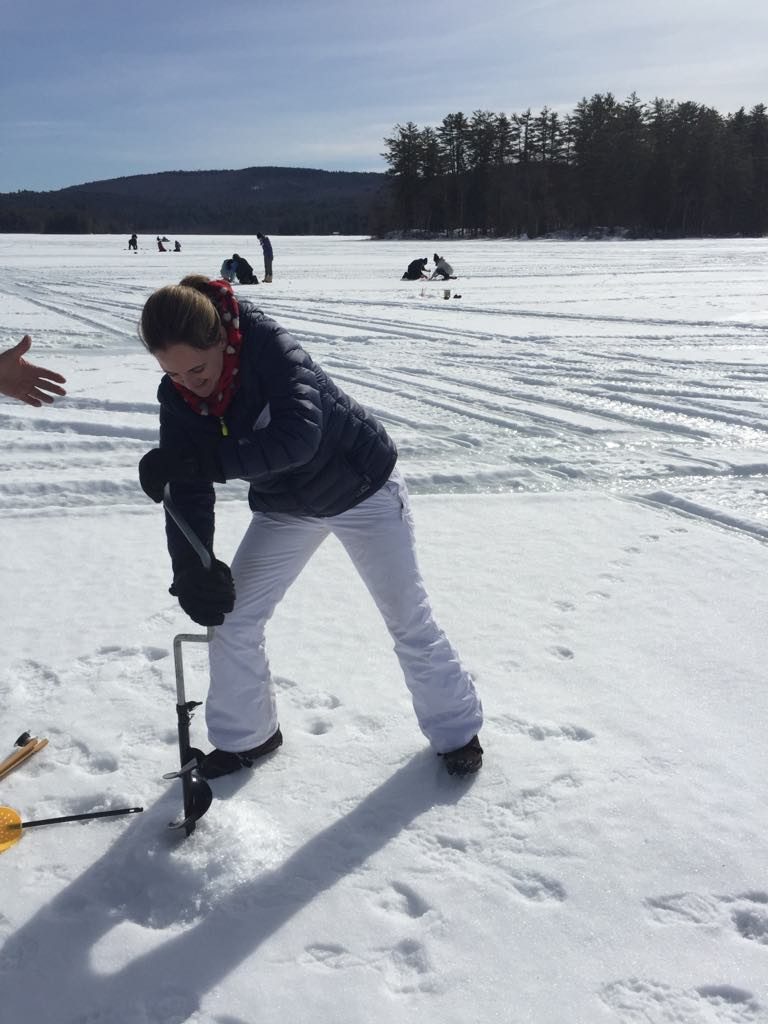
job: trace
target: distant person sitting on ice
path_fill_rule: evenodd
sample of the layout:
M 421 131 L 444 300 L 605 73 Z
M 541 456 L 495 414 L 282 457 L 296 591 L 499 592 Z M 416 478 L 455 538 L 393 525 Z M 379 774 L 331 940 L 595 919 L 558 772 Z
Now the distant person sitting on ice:
M 426 267 L 428 262 L 427 258 L 416 259 L 411 262 L 402 276 L 401 280 L 414 280 L 427 279 Z
M 181 245 L 179 241 L 175 239 L 174 246 L 174 252 L 181 252 Z
M 264 277 L 263 279 L 265 283 L 272 283 L 273 263 L 273 250 L 270 238 L 262 233 L 256 232 L 263 252 L 264 266 Z
M 236 272 L 237 270 L 236 261 L 232 258 L 228 258 L 223 261 L 220 270 L 220 277 L 224 280 L 230 283 L 234 282 L 237 276 Z
M 138 242 L 136 233 L 133 233 L 129 239 L 128 244 L 128 249 L 137 252 L 138 248 Z
M 210 551 L 214 536 L 215 481 L 247 480 L 252 518 L 230 568 L 217 558 L 208 570 L 171 519 L 167 519 L 167 536 L 173 571 L 173 590 L 183 610 L 198 624 L 215 627 L 209 646 L 210 680 L 206 711 L 209 738 L 215 749 L 202 758 L 200 773 L 210 779 L 247 767 L 282 744 L 274 686 L 265 649 L 265 628 L 280 600 L 324 539 L 334 534 L 347 551 L 388 626 L 421 729 L 451 774 L 467 775 L 481 768 L 483 751 L 477 736 L 482 723 L 482 707 L 472 679 L 434 617 L 416 559 L 413 521 L 405 481 L 396 467 L 397 449 L 380 422 L 334 383 L 286 330 L 247 302 L 238 303 L 228 283 L 195 276 L 152 293 L 142 311 L 139 335 L 164 372 L 158 392 L 160 407 L 160 443 L 140 460 L 139 475 L 142 489 L 158 503 L 168 482 L 178 510 Z
M 163 242 L 159 236 L 156 236 L 156 240 L 158 249 L 158 251 L 163 252 L 167 251 L 164 246 Z
M 452 266 L 442 257 L 435 253 L 433 257 L 435 268 L 431 275 L 430 280 L 435 279 L 455 279 L 455 277 Z
M 245 258 L 237 254 L 233 254 L 232 261 L 235 265 L 236 269 L 236 275 L 239 282 L 244 285 L 253 284 L 259 284 L 258 280 L 253 271 L 253 268 Z

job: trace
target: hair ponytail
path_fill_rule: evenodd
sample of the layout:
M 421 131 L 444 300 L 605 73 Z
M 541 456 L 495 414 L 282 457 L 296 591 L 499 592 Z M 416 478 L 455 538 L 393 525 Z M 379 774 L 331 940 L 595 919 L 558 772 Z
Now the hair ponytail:
M 204 350 L 212 347 L 222 338 L 222 323 L 215 305 L 206 292 L 210 287 L 210 280 L 203 275 L 188 275 L 177 285 L 166 286 L 154 292 L 144 305 L 139 326 L 140 339 L 149 352 L 155 353 L 176 344 L 186 344 L 193 348 Z

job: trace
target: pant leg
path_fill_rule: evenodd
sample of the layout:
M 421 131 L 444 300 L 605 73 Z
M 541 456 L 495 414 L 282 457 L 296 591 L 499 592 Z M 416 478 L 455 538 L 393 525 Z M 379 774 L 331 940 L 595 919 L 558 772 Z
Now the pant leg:
M 326 520 L 255 513 L 232 563 L 236 594 L 235 608 L 214 631 L 210 645 L 210 684 L 206 707 L 206 719 L 210 741 L 220 749 L 238 752 L 259 745 L 273 734 L 278 724 L 275 695 L 265 648 L 265 627 L 277 605 L 328 532 Z
M 444 752 L 462 747 L 482 726 L 482 707 L 471 677 L 462 665 L 458 655 L 435 620 L 416 558 L 413 524 L 404 482 L 397 469 L 388 482 L 375 494 L 351 510 L 330 520 L 332 530 L 346 549 L 378 607 L 394 640 L 394 648 L 403 671 L 420 727 L 437 752 Z

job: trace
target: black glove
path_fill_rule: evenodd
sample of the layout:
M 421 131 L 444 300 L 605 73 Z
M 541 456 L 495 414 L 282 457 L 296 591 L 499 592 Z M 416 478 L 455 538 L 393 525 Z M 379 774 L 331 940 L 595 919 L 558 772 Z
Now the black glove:
M 139 464 L 139 478 L 142 489 L 152 500 L 158 503 L 163 500 L 163 492 L 166 484 L 171 481 L 209 481 L 224 482 L 225 478 L 213 447 L 195 453 L 189 452 L 182 454 L 163 448 L 152 449 L 143 456 Z
M 214 558 L 211 568 L 207 569 L 200 564 L 180 571 L 175 575 L 170 593 L 178 598 L 180 606 L 193 621 L 203 626 L 214 626 L 223 624 L 225 615 L 233 610 L 235 598 L 235 590 L 233 580 L 229 566 Z

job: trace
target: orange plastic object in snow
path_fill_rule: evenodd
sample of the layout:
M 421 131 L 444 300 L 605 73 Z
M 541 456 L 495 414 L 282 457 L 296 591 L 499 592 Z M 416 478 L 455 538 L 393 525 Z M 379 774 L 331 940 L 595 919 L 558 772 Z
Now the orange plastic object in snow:
M 17 811 L 9 807 L 0 807 L 0 853 L 4 852 L 19 841 L 23 835 L 22 828 L 21 818 Z
M 5 806 L 0 806 L 0 853 L 4 852 L 19 841 L 23 834 L 23 829 L 45 825 L 139 813 L 143 811 L 142 807 L 127 808 L 96 812 L 92 812 L 30 821 L 22 821 L 20 815 L 15 809 Z

